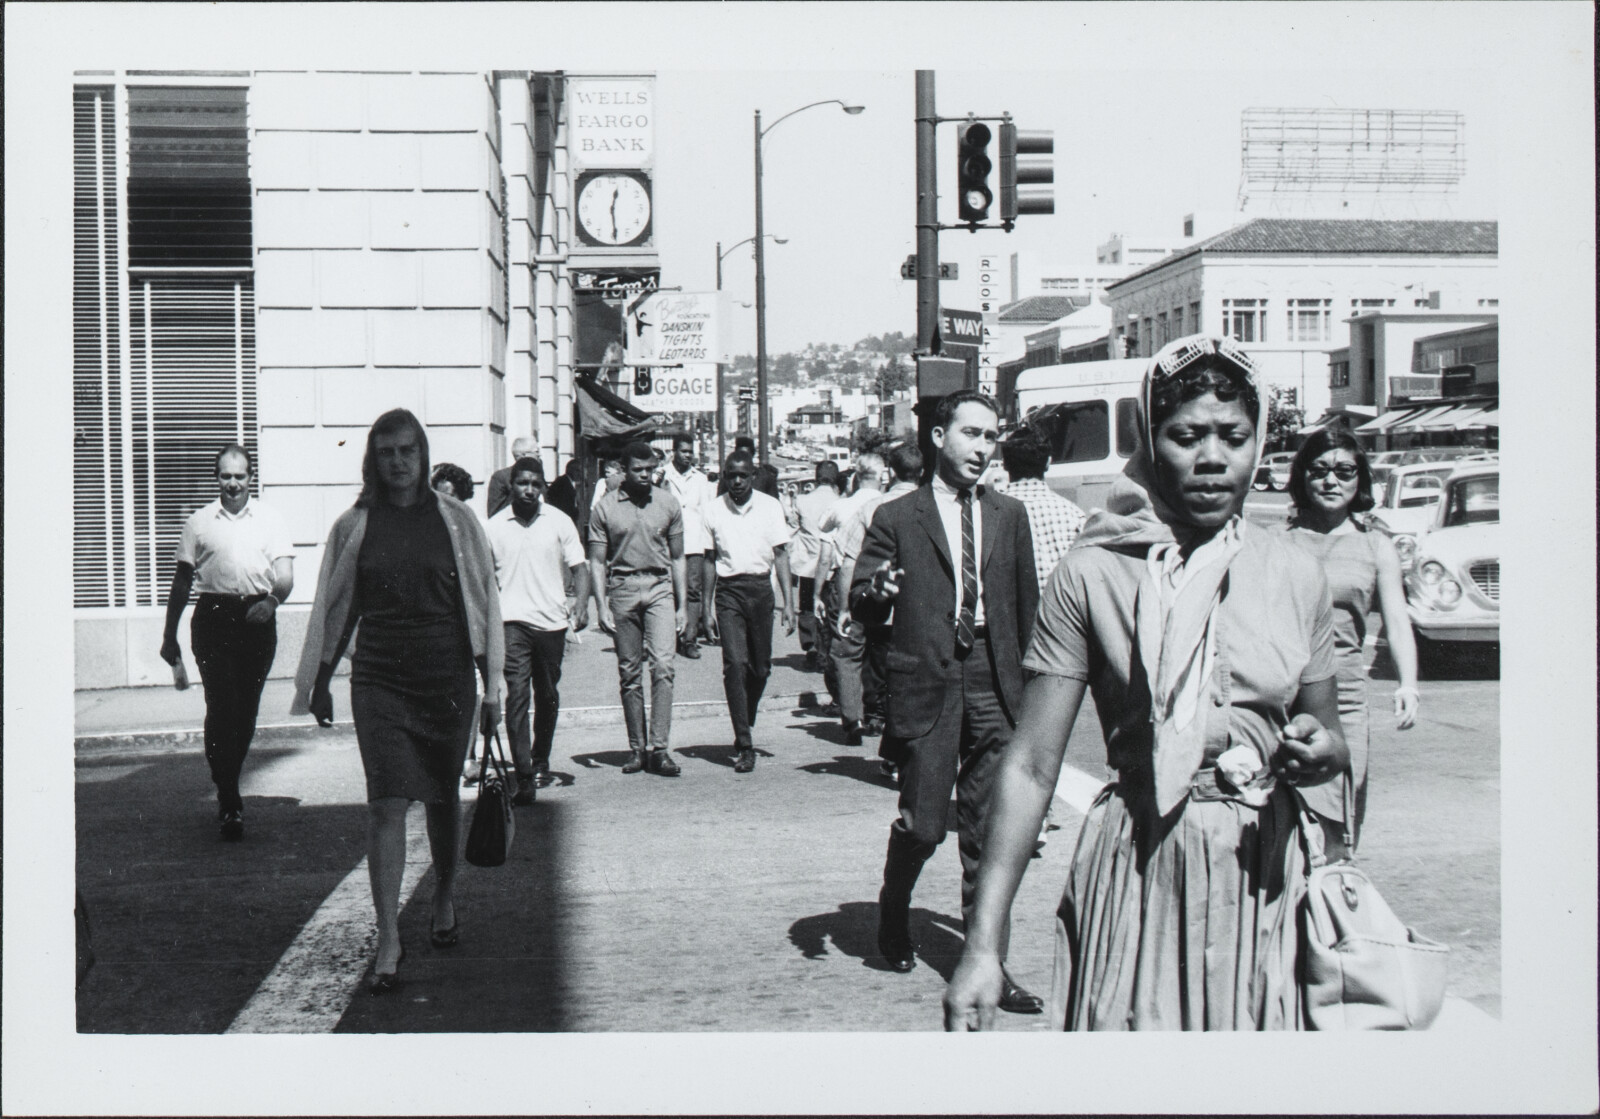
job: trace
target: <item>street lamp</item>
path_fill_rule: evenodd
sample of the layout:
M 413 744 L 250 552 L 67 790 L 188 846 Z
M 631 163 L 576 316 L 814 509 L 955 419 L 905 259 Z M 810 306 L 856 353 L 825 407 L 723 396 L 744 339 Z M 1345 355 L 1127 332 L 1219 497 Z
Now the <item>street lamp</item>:
M 838 105 L 847 114 L 856 115 L 864 111 L 864 106 L 847 104 L 839 99 L 825 99 L 802 106 L 778 118 L 763 130 L 760 109 L 754 112 L 755 248 L 756 264 L 757 367 L 758 457 L 764 464 L 768 458 L 768 421 L 765 310 L 766 304 L 765 295 L 762 140 L 764 136 L 788 118 L 808 109 L 824 105 Z
M 725 394 L 723 364 L 718 362 L 716 368 L 716 390 L 717 400 L 716 423 L 718 452 L 717 461 L 719 470 L 726 457 L 725 436 Z M 720 292 L 722 288 L 722 261 L 736 249 L 757 240 L 753 235 L 733 245 L 725 251 L 721 248 L 721 241 L 716 243 L 717 256 L 716 263 L 716 290 Z M 786 244 L 788 239 L 769 235 L 763 235 L 779 244 Z M 741 305 L 748 308 L 752 304 L 740 301 Z

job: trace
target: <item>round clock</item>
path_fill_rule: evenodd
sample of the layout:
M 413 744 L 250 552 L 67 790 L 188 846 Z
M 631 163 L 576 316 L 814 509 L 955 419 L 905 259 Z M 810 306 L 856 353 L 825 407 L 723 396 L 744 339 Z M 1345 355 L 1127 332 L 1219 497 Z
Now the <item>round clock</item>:
M 648 236 L 651 220 L 651 198 L 648 183 L 642 176 L 619 172 L 596 172 L 585 176 L 578 185 L 577 214 L 580 231 L 592 244 L 621 246 L 639 243 Z

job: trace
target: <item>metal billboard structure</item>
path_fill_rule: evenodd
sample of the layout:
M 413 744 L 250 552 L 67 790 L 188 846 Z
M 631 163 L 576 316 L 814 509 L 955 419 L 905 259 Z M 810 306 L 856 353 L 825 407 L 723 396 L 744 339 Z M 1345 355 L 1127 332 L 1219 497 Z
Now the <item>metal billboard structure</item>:
M 1344 109 L 1334 108 L 1251 108 L 1242 112 L 1239 208 L 1281 212 L 1308 209 L 1326 210 L 1331 202 L 1348 212 L 1352 199 L 1374 216 L 1389 203 L 1446 205 L 1458 188 L 1466 170 L 1464 114 L 1450 110 Z

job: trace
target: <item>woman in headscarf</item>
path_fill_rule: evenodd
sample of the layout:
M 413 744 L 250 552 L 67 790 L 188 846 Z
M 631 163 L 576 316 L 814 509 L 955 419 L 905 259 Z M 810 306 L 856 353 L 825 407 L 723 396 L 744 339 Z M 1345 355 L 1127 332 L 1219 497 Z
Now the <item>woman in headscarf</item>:
M 1368 678 L 1363 656 L 1368 612 L 1378 608 L 1399 681 L 1393 697 L 1397 730 L 1413 726 L 1419 704 L 1416 646 L 1405 604 L 1399 557 L 1389 537 L 1369 528 L 1364 513 L 1373 507 L 1371 468 L 1366 457 L 1351 434 L 1326 428 L 1312 434 L 1293 460 L 1288 488 L 1294 501 L 1287 537 L 1321 563 L 1329 583 L 1334 611 L 1340 720 L 1351 758 L 1353 805 L 1343 804 L 1344 782 L 1333 782 L 1306 793 L 1306 800 L 1317 812 L 1337 819 L 1347 812 L 1352 818 L 1352 846 L 1358 840 L 1365 813 L 1370 739 L 1367 696 Z
M 1301 1025 L 1296 977 L 1296 906 L 1303 882 L 1295 786 L 1323 783 L 1344 773 L 1348 760 L 1338 723 L 1331 605 L 1321 568 L 1282 536 L 1247 524 L 1240 515 L 1256 466 L 1263 423 L 1262 396 L 1250 358 L 1228 340 L 1198 335 L 1174 341 L 1152 359 L 1143 389 L 1144 444 L 1056 570 L 1043 596 L 1024 668 L 1030 672 L 1019 724 L 995 780 L 972 926 L 945 999 L 946 1029 L 990 1027 L 1002 982 L 996 944 L 1055 786 L 1064 750 L 1086 688 L 1093 693 L 1116 780 L 1103 789 L 1086 815 L 1058 914 L 1056 970 L 1049 1013 L 1065 1029 L 1295 1029 Z
M 397 923 L 406 852 L 406 814 L 410 801 L 423 801 L 435 876 L 430 941 L 438 949 L 456 945 L 458 924 L 452 897 L 461 835 L 459 793 L 464 760 L 473 739 L 472 718 L 477 699 L 474 666 L 482 676 L 485 690 L 480 725 L 486 732 L 498 722 L 504 656 L 502 623 L 492 555 L 482 524 L 467 506 L 430 488 L 428 443 L 424 427 L 410 411 L 395 408 L 379 417 L 369 432 L 362 470 L 363 488 L 354 506 L 336 519 L 328 538 L 297 676 L 292 714 L 312 713 L 322 727 L 333 725 L 330 677 L 359 623 L 350 679 L 352 713 L 365 774 L 369 807 L 368 866 L 378 934 L 377 953 L 368 989 L 375 996 L 395 990 L 403 952 Z

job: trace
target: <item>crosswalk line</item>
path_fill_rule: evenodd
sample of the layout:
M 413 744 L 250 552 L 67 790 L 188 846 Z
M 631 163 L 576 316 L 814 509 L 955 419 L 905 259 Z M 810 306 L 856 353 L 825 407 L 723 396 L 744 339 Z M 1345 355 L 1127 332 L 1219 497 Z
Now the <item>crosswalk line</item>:
M 331 1033 L 358 989 L 376 950 L 377 934 L 365 857 L 323 902 L 230 1025 L 227 1033 Z M 402 910 L 431 865 L 423 805 L 413 803 L 407 813 L 407 851 L 399 903 Z

